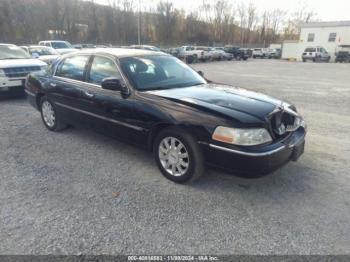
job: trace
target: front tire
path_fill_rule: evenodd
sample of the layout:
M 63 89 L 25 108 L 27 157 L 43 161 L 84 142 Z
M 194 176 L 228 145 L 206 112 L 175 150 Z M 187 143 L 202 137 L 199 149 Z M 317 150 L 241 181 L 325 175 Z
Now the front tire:
M 45 96 L 41 98 L 40 107 L 41 116 L 45 127 L 51 131 L 57 132 L 67 128 L 67 126 L 61 119 L 57 113 L 56 107 L 55 107 L 54 103 Z
M 185 131 L 179 128 L 167 128 L 159 133 L 155 140 L 153 148 L 154 156 L 157 164 L 160 170 L 165 177 L 177 183 L 182 183 L 195 181 L 197 179 L 201 176 L 204 170 L 204 162 L 202 153 L 196 140 L 189 134 Z

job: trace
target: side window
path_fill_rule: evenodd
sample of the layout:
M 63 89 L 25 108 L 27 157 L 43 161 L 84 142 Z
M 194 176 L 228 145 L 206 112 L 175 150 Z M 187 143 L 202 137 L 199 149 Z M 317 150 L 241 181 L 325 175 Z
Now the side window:
M 309 33 L 308 36 L 308 40 L 306 41 L 310 42 L 313 42 L 315 38 L 315 34 L 313 33 Z
M 56 75 L 56 76 L 68 78 L 76 80 L 83 81 L 84 79 L 84 73 L 86 65 L 89 59 L 89 56 L 72 56 L 74 57 L 69 57 L 64 60 L 57 70 Z
M 51 47 L 50 43 L 48 42 L 44 44 L 46 45 L 44 46 Z
M 109 58 L 96 56 L 93 61 L 91 65 L 90 74 L 89 72 L 88 82 L 94 84 L 99 85 L 103 82 L 102 81 L 104 78 L 113 77 L 120 79 L 121 79 L 121 75 L 114 61 L 110 59 Z

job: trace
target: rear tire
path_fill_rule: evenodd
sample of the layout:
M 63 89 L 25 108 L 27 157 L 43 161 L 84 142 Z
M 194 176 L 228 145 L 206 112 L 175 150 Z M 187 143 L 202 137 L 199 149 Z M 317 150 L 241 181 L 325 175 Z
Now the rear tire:
M 193 136 L 189 134 L 183 129 L 172 127 L 163 130 L 159 133 L 154 142 L 153 149 L 155 159 L 158 166 L 163 175 L 170 180 L 177 183 L 182 183 L 195 181 L 197 179 L 201 176 L 204 170 L 204 162 L 202 153 L 197 142 Z
M 51 131 L 57 132 L 65 129 L 68 127 L 66 123 L 64 123 L 57 112 L 56 107 L 52 101 L 50 100 L 45 96 L 44 95 L 41 99 L 40 104 L 40 109 L 42 120 L 46 128 Z

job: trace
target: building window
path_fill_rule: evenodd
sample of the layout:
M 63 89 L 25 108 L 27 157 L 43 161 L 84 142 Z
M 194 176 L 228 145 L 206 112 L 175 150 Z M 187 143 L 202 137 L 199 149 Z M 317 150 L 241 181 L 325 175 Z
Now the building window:
M 338 33 L 330 33 L 329 36 L 328 42 L 335 42 L 337 34 Z
M 309 33 L 308 36 L 308 42 L 313 42 L 315 37 L 315 34 L 313 33 Z

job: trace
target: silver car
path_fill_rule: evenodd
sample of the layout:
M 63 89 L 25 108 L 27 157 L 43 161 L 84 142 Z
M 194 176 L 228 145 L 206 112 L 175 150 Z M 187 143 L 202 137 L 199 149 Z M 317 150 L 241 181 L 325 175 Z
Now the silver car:
M 319 46 L 315 47 L 307 47 L 304 52 L 303 51 L 302 58 L 303 62 L 307 62 L 305 61 L 310 60 L 314 62 L 319 62 L 323 61 L 325 62 L 329 62 L 331 57 L 330 57 L 329 53 L 322 47 Z

